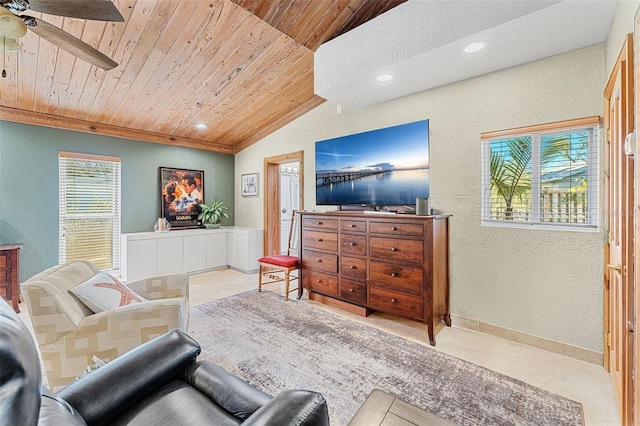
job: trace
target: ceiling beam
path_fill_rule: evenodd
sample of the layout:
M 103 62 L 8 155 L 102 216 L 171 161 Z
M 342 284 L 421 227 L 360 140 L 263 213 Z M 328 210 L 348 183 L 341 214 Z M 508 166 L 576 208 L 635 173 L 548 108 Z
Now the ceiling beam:
M 229 154 L 235 154 L 232 146 L 181 137 L 150 132 L 142 130 L 125 128 L 106 124 L 86 121 L 77 119 L 34 112 L 0 106 L 0 120 L 75 131 L 148 142 Z

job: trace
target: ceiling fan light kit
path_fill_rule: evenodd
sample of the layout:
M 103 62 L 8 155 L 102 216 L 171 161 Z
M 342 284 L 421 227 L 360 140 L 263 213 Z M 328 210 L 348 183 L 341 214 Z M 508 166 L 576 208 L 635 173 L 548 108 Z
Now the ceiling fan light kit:
M 25 36 L 27 32 L 27 28 L 25 24 L 21 18 L 15 15 L 3 6 L 0 10 L 0 35 L 6 38 L 15 39 Z
M 19 50 L 22 46 L 18 43 L 16 39 L 8 37 L 2 36 L 0 39 L 0 50 L 3 51 L 8 51 Z
M 58 47 L 98 67 L 108 70 L 112 69 L 119 64 L 88 44 L 57 27 L 50 24 L 43 20 L 21 13 L 31 10 L 42 13 L 80 19 L 116 22 L 124 22 L 123 17 L 110 0 L 16 0 L 6 1 L 0 0 L 0 50 L 19 50 L 22 46 L 15 40 L 26 35 L 27 29 Z

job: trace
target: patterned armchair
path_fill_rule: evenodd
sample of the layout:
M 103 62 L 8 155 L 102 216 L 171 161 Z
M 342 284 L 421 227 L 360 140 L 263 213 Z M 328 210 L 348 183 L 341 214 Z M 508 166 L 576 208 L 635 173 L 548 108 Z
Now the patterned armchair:
M 96 275 L 100 270 L 90 262 L 75 261 L 50 268 L 34 276 L 21 284 L 21 290 L 26 302 L 50 388 L 55 391 L 81 376 L 87 367 L 94 363 L 93 356 L 109 361 L 153 338 L 175 328 L 187 333 L 189 309 L 189 283 L 187 274 L 177 274 L 147 278 L 127 283 L 127 287 L 149 300 L 141 303 L 129 305 L 93 314 L 80 300 L 70 293 L 70 289 Z

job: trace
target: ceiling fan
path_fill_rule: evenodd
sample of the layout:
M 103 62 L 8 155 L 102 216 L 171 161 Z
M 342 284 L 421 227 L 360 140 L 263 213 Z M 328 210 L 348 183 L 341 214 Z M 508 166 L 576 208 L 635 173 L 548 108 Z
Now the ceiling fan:
M 108 70 L 112 69 L 118 65 L 116 62 L 86 43 L 57 27 L 42 20 L 22 13 L 30 10 L 47 14 L 90 20 L 121 22 L 125 21 L 114 4 L 109 0 L 0 0 L 0 50 L 18 50 L 22 46 L 16 41 L 27 33 L 27 29 L 62 49 L 98 67 Z

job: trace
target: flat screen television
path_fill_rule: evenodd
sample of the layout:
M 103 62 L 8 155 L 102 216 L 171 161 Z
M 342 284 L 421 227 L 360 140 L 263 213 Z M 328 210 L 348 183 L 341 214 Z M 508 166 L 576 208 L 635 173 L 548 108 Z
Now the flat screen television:
M 369 206 L 375 208 L 386 206 L 414 206 L 417 198 L 428 198 L 430 193 L 429 120 L 424 120 L 316 142 L 315 143 L 316 193 L 316 205 Z

